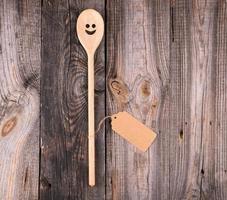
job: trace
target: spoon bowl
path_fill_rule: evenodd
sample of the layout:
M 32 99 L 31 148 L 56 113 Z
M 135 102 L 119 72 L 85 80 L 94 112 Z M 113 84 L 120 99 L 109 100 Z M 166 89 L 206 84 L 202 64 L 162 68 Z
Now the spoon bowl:
M 77 20 L 77 32 L 79 40 L 89 56 L 89 54 L 94 54 L 100 43 L 103 37 L 104 31 L 104 22 L 102 17 L 100 14 L 100 13 L 93 9 L 86 9 L 80 14 Z

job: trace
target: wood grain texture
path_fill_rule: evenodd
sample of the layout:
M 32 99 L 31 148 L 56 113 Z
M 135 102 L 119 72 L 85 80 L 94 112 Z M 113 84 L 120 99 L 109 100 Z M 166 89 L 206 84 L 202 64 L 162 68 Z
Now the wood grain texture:
M 217 22 L 216 29 L 217 29 L 216 34 L 216 54 L 215 66 L 216 66 L 214 75 L 215 77 L 215 88 L 214 86 L 215 94 L 215 105 L 214 109 L 215 111 L 215 115 L 213 127 L 214 131 L 213 142 L 214 143 L 213 148 L 214 155 L 212 159 L 214 166 L 212 173 L 213 179 L 213 196 L 217 199 L 227 199 L 227 189 L 226 191 L 227 183 L 227 118 L 226 114 L 227 106 L 227 78 L 226 80 L 227 74 L 227 1 L 218 1 L 217 11 L 216 20 L 217 18 L 216 24 Z
M 0 0 L 0 200 L 42 200 L 83 199 L 143 200 L 180 200 L 185 199 L 223 200 L 227 199 L 227 62 L 227 3 L 223 0 L 151 0 L 88 0 L 84 1 L 72 0 Z M 95 57 L 95 106 L 96 126 L 103 117 L 121 111 L 127 111 L 158 133 L 156 140 L 146 153 L 141 152 L 112 131 L 108 120 L 96 139 L 96 186 L 92 188 L 88 186 L 87 117 L 87 56 L 76 35 L 76 20 L 82 10 L 88 8 L 95 8 L 104 16 L 106 29 L 105 37 Z M 39 157 L 39 134 L 40 136 L 40 160 Z
M 108 132 L 107 141 L 107 198 L 112 199 L 225 199 L 227 193 L 223 190 L 226 186 L 226 119 L 225 115 L 226 97 L 226 47 L 226 2 L 213 0 L 203 1 L 174 0 L 169 4 L 165 1 L 143 1 L 129 0 L 124 2 L 116 1 L 108 1 L 107 6 L 107 78 L 108 82 L 107 95 L 107 108 L 108 114 L 126 110 L 154 129 L 158 132 L 157 140 L 146 154 L 142 154 L 116 135 Z
M 40 59 L 41 30 L 40 26 L 41 18 L 41 5 L 39 0 L 28 1 L 2 0 L 0 3 L 0 199 L 9 200 L 33 200 L 38 199 L 39 161 L 39 89 Z
M 175 1 L 172 5 L 173 18 L 172 23 L 173 29 L 171 51 L 171 83 L 170 87 L 172 96 L 170 122 L 171 122 L 170 159 L 170 181 L 173 185 L 170 188 L 170 196 L 173 200 L 177 198 L 184 199 L 215 199 L 215 186 L 214 173 L 215 161 L 214 163 L 215 147 L 214 136 L 216 133 L 214 128 L 215 114 L 215 100 L 216 96 L 215 89 L 215 75 L 216 67 L 215 63 L 216 53 L 216 38 L 217 32 L 216 27 L 217 1 L 208 0 L 210 1 Z M 178 142 L 175 141 L 178 136 Z
M 92 188 L 88 186 L 88 152 L 87 103 L 87 56 L 76 35 L 76 21 L 81 11 L 87 8 L 93 8 L 104 14 L 104 1 L 62 1 L 43 1 L 42 14 L 42 35 L 43 37 L 42 46 L 41 97 L 41 152 L 40 199 L 51 199 L 55 200 L 70 199 L 105 199 L 105 135 L 101 130 L 99 135 L 96 140 L 96 145 L 98 148 L 96 152 L 96 186 Z M 96 125 L 105 114 L 105 78 L 104 55 L 104 43 L 102 43 L 95 57 L 95 107 Z
M 136 0 L 116 1 L 107 1 L 107 31 L 106 35 L 107 43 L 107 82 L 108 86 L 107 91 L 107 114 L 109 115 L 121 111 L 127 111 L 149 127 L 155 129 L 158 133 L 158 128 L 164 132 L 158 134 L 157 139 L 150 149 L 144 154 L 114 133 L 108 132 L 107 139 L 107 161 L 106 165 L 107 175 L 107 199 L 168 199 L 169 183 L 169 160 L 168 153 L 162 150 L 168 150 L 168 99 L 166 99 L 166 88 L 169 81 L 169 51 L 170 23 L 169 1 L 146 1 Z

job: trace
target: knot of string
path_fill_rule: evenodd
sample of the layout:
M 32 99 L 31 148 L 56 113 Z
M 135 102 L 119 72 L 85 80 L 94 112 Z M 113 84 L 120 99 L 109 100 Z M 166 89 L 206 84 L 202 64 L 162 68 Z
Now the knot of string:
M 106 119 L 111 118 L 111 116 L 107 116 L 105 117 L 101 120 L 100 121 L 98 125 L 98 127 L 95 133 L 98 134 L 99 130 L 100 132 L 101 126 Z

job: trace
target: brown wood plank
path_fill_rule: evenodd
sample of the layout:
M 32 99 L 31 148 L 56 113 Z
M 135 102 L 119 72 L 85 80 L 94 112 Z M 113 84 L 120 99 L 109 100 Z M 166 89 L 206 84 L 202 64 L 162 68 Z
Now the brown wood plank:
M 146 153 L 142 153 L 110 130 L 107 135 L 107 158 L 106 165 L 107 175 L 106 179 L 107 183 L 107 199 L 168 199 L 169 195 L 169 165 L 168 146 L 169 142 L 168 127 L 168 121 L 169 99 L 166 94 L 166 90 L 169 80 L 169 54 L 170 18 L 169 1 L 164 1 L 160 0 L 154 1 L 128 0 L 123 1 L 113 0 L 107 1 L 107 31 L 106 35 L 107 45 L 107 52 L 106 56 L 107 60 L 107 113 L 108 115 L 121 111 L 127 111 L 149 127 L 153 127 L 157 132 L 160 130 L 157 140 Z
M 215 23 L 216 25 L 215 17 L 217 2 L 212 0 L 206 1 L 180 1 L 173 1 L 172 8 L 173 15 L 172 25 L 173 29 L 171 51 L 171 91 L 172 97 L 170 121 L 171 125 L 170 158 L 170 182 L 172 183 L 170 189 L 170 197 L 174 199 L 178 198 L 183 199 L 212 199 L 214 178 L 214 145 L 213 141 L 214 134 L 214 130 L 211 124 L 214 119 L 214 98 L 215 100 L 214 87 L 215 82 L 214 77 L 215 64 L 214 66 L 215 50 Z
M 216 17 L 217 19 L 217 37 L 216 41 L 217 47 L 216 54 L 216 69 L 214 75 L 216 84 L 214 89 L 215 91 L 215 115 L 214 124 L 212 124 L 214 130 L 214 139 L 213 144 L 214 142 L 213 150 L 215 154 L 213 158 L 214 168 L 214 180 L 212 186 L 212 191 L 215 195 L 215 199 L 227 199 L 227 189 L 226 191 L 227 185 L 227 117 L 226 113 L 227 107 L 227 50 L 227 1 L 218 1 L 218 5 L 217 10 L 218 12 Z
M 41 96 L 41 163 L 40 186 L 40 199 L 99 199 L 104 199 L 105 195 L 105 139 L 104 130 L 101 130 L 97 138 L 96 143 L 97 148 L 96 155 L 96 186 L 92 188 L 88 186 L 88 152 L 87 139 L 88 135 L 87 130 L 87 57 L 75 34 L 76 20 L 80 12 L 87 8 L 95 8 L 104 15 L 104 1 L 62 1 L 43 1 L 42 14 L 42 65 L 41 76 L 42 74 L 41 87 L 42 91 Z M 95 61 L 95 76 L 96 80 L 95 89 L 95 107 L 96 125 L 105 114 L 105 81 L 104 48 L 104 40 L 97 53 Z
M 215 194 L 215 176 L 214 168 L 215 164 L 214 153 L 215 146 L 214 139 L 216 132 L 213 125 L 215 120 L 215 86 L 216 82 L 215 77 L 216 66 L 215 62 L 216 58 L 216 42 L 217 32 L 216 28 L 217 22 L 217 0 L 211 0 L 207 1 L 199 1 L 201 2 L 193 1 L 192 6 L 191 38 L 192 50 L 191 56 L 192 64 L 192 77 L 191 120 L 192 124 L 190 133 L 194 135 L 194 142 L 191 142 L 191 148 L 194 152 L 190 154 L 194 156 L 194 163 L 189 165 L 189 168 L 195 177 L 191 182 L 194 187 L 193 189 L 197 188 L 197 194 L 200 199 L 216 199 Z M 189 194 L 188 198 L 190 198 Z
M 10 0 L 4 0 L 0 2 L 0 199 L 5 200 L 11 199 L 20 200 L 33 200 L 38 199 L 39 153 L 39 93 L 40 61 L 41 29 L 40 25 L 41 19 L 41 5 L 39 0 L 24 1 Z
M 191 122 L 190 115 L 191 91 L 192 67 L 190 57 L 190 51 L 191 47 L 190 40 L 190 23 L 189 2 L 183 0 L 171 1 L 171 41 L 170 64 L 170 78 L 169 93 L 171 101 L 169 107 L 169 116 L 168 120 L 170 125 L 169 134 L 169 147 L 166 151 L 169 155 L 169 174 L 170 178 L 169 195 L 169 199 L 177 199 L 175 198 L 183 199 L 185 194 L 187 183 L 187 171 L 189 170 L 188 166 L 190 162 L 193 163 L 194 156 L 191 161 L 189 159 L 191 154 L 190 149 L 190 140 L 195 138 L 193 134 L 192 136 L 190 131 Z M 193 192 L 192 197 L 200 198 L 199 196 L 195 196 L 195 192 L 191 187 L 189 192 Z M 195 177 L 194 175 L 190 174 L 192 181 Z

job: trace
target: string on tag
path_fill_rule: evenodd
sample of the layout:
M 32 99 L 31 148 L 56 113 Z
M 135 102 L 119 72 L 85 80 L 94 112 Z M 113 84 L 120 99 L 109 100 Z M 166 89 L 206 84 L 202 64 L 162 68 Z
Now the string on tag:
M 124 111 L 123 112 L 119 112 L 115 114 L 108 116 L 104 117 L 103 119 L 99 121 L 97 130 L 96 130 L 95 134 L 97 134 L 100 130 L 102 125 L 106 119 L 111 118 L 111 130 L 113 131 L 122 137 L 127 141 L 132 144 L 139 149 L 144 152 L 146 151 L 155 139 L 157 135 L 154 131 L 147 127 L 137 119 L 135 118 L 130 114 Z
M 100 132 L 101 126 L 106 119 L 111 118 L 111 116 L 110 115 L 105 117 L 101 120 L 100 121 L 98 125 L 98 127 L 95 133 L 98 134 L 99 130 Z

